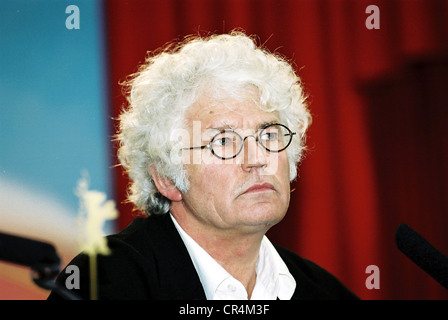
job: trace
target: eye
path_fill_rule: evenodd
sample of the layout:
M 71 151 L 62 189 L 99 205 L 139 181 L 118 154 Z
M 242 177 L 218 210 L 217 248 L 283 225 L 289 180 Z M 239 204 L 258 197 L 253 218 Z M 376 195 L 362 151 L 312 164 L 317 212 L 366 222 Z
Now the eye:
M 213 147 L 224 147 L 229 148 L 227 147 L 232 147 L 237 144 L 238 138 L 238 136 L 232 131 L 226 131 L 218 134 L 213 138 L 212 143 L 211 143 Z
M 277 131 L 266 131 L 261 134 L 260 139 L 263 141 L 277 141 L 279 136 Z
M 233 141 L 234 140 L 229 137 L 224 136 L 218 137 L 213 140 L 213 145 L 216 146 L 224 146 L 232 144 Z

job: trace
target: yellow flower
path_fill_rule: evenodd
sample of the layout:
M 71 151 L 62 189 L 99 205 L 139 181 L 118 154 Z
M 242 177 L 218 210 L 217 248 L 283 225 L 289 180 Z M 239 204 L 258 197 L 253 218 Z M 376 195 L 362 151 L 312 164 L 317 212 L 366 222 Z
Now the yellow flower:
M 80 202 L 80 206 L 81 240 L 81 249 L 88 254 L 99 254 L 106 255 L 110 254 L 110 250 L 109 250 L 103 229 L 104 225 L 107 220 L 112 220 L 118 218 L 118 212 L 116 209 L 114 200 L 106 200 L 106 195 L 105 193 L 93 190 L 88 190 L 88 182 L 86 176 L 78 181 L 77 195 L 78 195 Z
M 81 250 L 89 256 L 90 282 L 90 298 L 95 301 L 98 297 L 97 278 L 97 260 L 96 258 L 98 254 L 107 255 L 111 253 L 108 247 L 103 229 L 105 221 L 117 218 L 118 214 L 113 200 L 106 200 L 106 194 L 98 191 L 88 189 L 88 182 L 87 175 L 84 173 L 84 177 L 79 180 L 77 188 L 75 192 L 79 198 L 80 205 L 79 210 L 79 220 L 81 227 L 80 238 Z

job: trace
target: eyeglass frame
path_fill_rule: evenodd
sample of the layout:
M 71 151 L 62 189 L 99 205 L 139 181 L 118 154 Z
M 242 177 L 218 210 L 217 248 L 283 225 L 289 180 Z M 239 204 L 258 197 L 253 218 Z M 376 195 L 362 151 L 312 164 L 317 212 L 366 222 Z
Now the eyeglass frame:
M 203 149 L 207 148 L 210 149 L 211 153 L 215 156 L 223 160 L 233 159 L 239 155 L 243 149 L 245 142 L 248 137 L 254 137 L 257 142 L 265 149 L 270 152 L 278 153 L 286 149 L 291 143 L 293 138 L 296 133 L 292 131 L 285 125 L 278 123 L 271 123 L 260 129 L 257 137 L 254 135 L 248 135 L 244 138 L 239 134 L 236 131 L 228 129 L 222 130 L 212 137 L 211 141 L 207 145 L 192 147 L 182 148 L 182 150 Z M 212 144 L 216 137 L 221 134 L 225 132 L 229 132 L 229 131 L 234 133 L 240 138 L 242 143 L 240 149 L 236 154 L 231 157 L 222 157 L 216 154 L 213 149 Z M 289 133 L 284 135 L 285 136 L 289 135 L 290 137 L 289 141 L 286 146 L 279 150 L 274 151 L 270 149 L 263 145 L 263 144 L 260 140 L 262 132 L 272 126 L 280 126 L 286 129 Z

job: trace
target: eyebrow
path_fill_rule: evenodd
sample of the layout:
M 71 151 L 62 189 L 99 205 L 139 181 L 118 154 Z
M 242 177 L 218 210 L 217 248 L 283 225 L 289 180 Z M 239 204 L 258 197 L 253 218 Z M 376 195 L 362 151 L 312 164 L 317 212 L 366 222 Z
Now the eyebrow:
M 218 131 L 233 130 L 233 131 L 238 128 L 237 127 L 233 125 L 228 123 L 224 123 L 224 124 L 220 126 L 215 126 L 211 125 L 205 129 L 209 130 L 216 130 Z M 264 129 L 265 128 L 270 125 L 275 124 L 280 122 L 277 120 L 273 120 L 271 121 L 267 121 L 259 124 L 256 128 L 258 130 Z
M 257 129 L 263 129 L 271 125 L 279 123 L 279 121 L 277 120 L 271 120 L 273 121 L 265 122 L 259 125 Z
M 219 131 L 230 130 L 235 130 L 236 128 L 236 126 L 230 124 L 224 123 L 224 124 L 219 126 L 215 126 L 211 125 L 206 127 L 207 130 L 215 130 Z

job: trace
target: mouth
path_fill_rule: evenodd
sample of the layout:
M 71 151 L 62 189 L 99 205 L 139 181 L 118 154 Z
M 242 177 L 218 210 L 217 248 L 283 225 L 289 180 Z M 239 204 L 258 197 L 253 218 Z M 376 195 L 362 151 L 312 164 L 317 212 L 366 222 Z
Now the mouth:
M 242 194 L 246 194 L 263 192 L 270 191 L 275 191 L 275 189 L 273 185 L 269 183 L 265 182 L 267 183 L 257 184 L 252 185 L 250 188 L 249 188 L 245 190 Z

